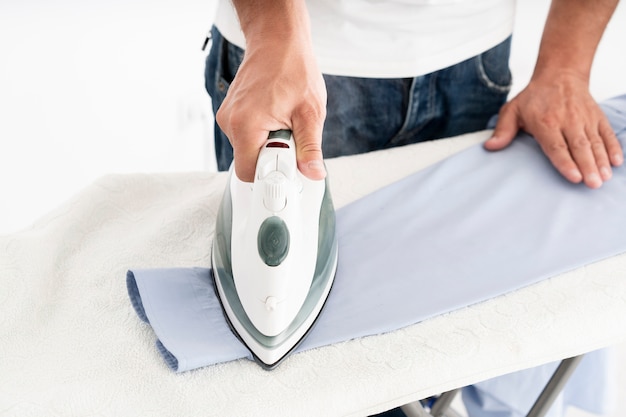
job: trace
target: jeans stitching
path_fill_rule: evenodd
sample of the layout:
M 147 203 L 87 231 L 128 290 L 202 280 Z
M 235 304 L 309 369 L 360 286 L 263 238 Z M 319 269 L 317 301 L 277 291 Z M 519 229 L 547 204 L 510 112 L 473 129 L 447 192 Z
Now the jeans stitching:
M 438 77 L 438 71 L 427 75 L 413 78 L 410 90 L 410 95 L 407 110 L 405 114 L 405 119 L 401 128 L 388 142 L 389 145 L 395 145 L 406 139 L 406 135 L 414 136 L 418 135 L 425 126 L 434 119 L 436 112 L 435 110 L 438 93 L 436 86 Z M 423 100 L 424 106 L 420 106 L 421 99 L 419 98 L 426 94 L 425 100 Z M 418 79 L 426 81 L 427 85 L 425 89 L 423 83 L 417 83 Z M 416 121 L 419 123 L 411 123 Z
M 392 145 L 401 139 L 407 129 L 410 122 L 413 118 L 414 113 L 416 113 L 419 108 L 419 93 L 418 91 L 417 98 L 415 92 L 417 81 L 419 77 L 414 77 L 411 82 L 411 85 L 409 89 L 409 97 L 403 123 L 398 131 L 388 142 L 389 145 Z M 413 104 L 416 102 L 418 103 L 417 107 Z
M 507 93 L 510 91 L 511 85 L 510 83 L 504 86 L 496 83 L 491 80 L 486 73 L 481 55 L 476 56 L 476 66 L 480 77 L 483 82 L 487 87 L 495 90 L 502 93 Z
M 434 72 L 431 76 L 429 82 L 429 89 L 428 93 L 429 97 L 428 104 L 428 109 L 427 114 L 429 119 L 433 119 L 435 112 L 437 94 L 437 90 L 436 86 L 438 77 L 438 72 Z

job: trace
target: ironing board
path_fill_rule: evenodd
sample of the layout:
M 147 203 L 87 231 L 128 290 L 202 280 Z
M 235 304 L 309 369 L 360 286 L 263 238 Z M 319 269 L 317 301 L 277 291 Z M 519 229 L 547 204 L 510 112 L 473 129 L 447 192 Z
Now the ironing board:
M 146 268 L 208 266 L 213 223 L 226 180 L 226 173 L 192 173 L 115 175 L 104 177 L 23 232 L 0 237 L 0 416 L 73 416 L 77 415 L 188 416 L 364 416 L 499 375 L 580 354 L 620 342 L 626 334 L 626 255 L 616 256 L 499 297 L 445 314 L 390 333 L 353 340 L 294 355 L 273 372 L 264 371 L 251 361 L 238 360 L 179 374 L 172 373 L 158 356 L 152 331 L 138 320 L 129 303 L 123 278 L 129 265 L 140 264 Z M 491 132 L 486 131 L 465 136 L 327 161 L 335 205 L 339 207 L 462 149 L 485 140 Z

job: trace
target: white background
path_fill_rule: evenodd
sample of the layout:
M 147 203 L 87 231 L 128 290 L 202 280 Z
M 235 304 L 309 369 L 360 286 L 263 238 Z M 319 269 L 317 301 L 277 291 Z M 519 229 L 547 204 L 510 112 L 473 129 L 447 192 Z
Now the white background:
M 208 155 L 212 120 L 210 101 L 204 90 L 203 68 L 205 55 L 200 49 L 213 17 L 214 0 L 0 0 L 0 233 L 13 231 L 25 226 L 64 201 L 96 178 L 106 173 L 199 170 L 211 167 L 212 156 Z

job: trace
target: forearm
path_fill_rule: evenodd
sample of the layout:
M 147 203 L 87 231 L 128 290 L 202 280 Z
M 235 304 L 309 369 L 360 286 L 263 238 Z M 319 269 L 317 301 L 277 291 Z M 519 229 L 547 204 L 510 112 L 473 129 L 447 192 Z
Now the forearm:
M 304 0 L 233 0 L 246 40 L 246 49 L 244 58 L 230 86 L 225 99 L 216 114 L 216 121 L 232 143 L 236 174 L 242 181 L 252 181 L 259 150 L 267 138 L 269 131 L 281 129 L 292 129 L 296 146 L 298 168 L 308 178 L 317 180 L 325 177 L 325 170 L 322 161 L 321 141 L 326 108 L 326 92 L 323 77 L 317 65 L 312 45 L 308 12 Z
M 253 46 L 259 43 L 272 42 L 277 42 L 281 43 L 289 41 L 305 42 L 310 44 L 310 25 L 308 13 L 304 0 L 233 0 L 242 30 L 246 38 L 247 46 Z
M 533 78 L 540 77 L 546 74 L 553 74 L 566 72 L 588 82 L 595 52 L 606 27 L 616 7 L 619 0 L 553 0 L 550 9 L 544 30 Z

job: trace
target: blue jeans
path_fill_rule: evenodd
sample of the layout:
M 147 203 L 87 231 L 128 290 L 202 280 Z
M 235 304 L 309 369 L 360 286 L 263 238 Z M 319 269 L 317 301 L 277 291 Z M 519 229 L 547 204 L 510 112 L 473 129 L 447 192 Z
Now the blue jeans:
M 484 129 L 490 117 L 497 113 L 506 100 L 511 84 L 511 75 L 508 64 L 511 39 L 509 39 L 481 54 L 453 66 L 415 78 L 379 79 L 324 75 L 327 91 L 327 115 L 324 126 L 322 148 L 325 158 L 361 153 L 430 140 L 448 137 Z M 243 58 L 244 51 L 229 42 L 213 26 L 211 50 L 206 60 L 205 75 L 205 87 L 212 99 L 213 112 L 217 112 Z M 215 123 L 215 151 L 219 170 L 228 170 L 233 157 L 231 144 L 219 127 Z

